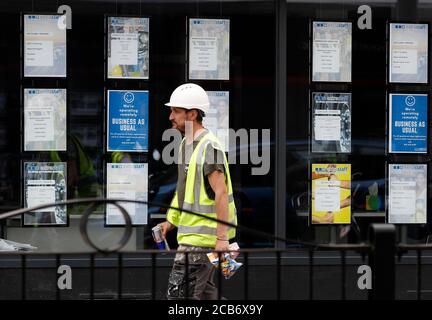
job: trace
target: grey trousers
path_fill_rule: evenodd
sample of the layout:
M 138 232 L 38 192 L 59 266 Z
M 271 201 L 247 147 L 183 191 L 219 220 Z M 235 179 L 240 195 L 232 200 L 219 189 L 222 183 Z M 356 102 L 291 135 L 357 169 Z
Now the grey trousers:
M 188 259 L 188 274 L 186 274 L 186 268 L 184 254 L 180 253 L 177 254 L 169 277 L 167 295 L 167 300 L 182 300 L 187 298 L 191 300 L 216 300 L 218 297 L 218 292 L 213 280 L 215 272 L 215 268 L 210 263 L 205 253 L 195 253 L 191 252 Z M 181 246 L 181 249 L 189 251 L 193 251 L 197 247 Z M 204 248 L 199 248 L 199 250 L 206 249 Z

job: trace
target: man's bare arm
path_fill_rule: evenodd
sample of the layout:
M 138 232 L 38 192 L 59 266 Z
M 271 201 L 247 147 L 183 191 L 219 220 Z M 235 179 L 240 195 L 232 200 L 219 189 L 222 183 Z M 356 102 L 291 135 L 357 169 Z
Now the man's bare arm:
M 216 211 L 217 219 L 228 222 L 229 216 L 228 197 L 228 193 L 227 188 L 225 182 L 225 174 L 217 170 L 208 175 L 208 179 L 211 187 L 215 193 Z M 228 238 L 228 226 L 218 223 L 216 233 L 217 239 L 215 250 L 227 250 L 229 245 Z

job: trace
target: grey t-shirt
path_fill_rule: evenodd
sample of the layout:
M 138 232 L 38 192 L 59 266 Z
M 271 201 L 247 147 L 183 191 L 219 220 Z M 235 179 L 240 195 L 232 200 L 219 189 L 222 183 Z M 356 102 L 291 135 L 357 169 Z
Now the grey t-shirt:
M 223 156 L 222 151 L 214 148 L 210 142 L 206 148 L 206 155 L 203 166 L 204 183 L 207 196 L 211 199 L 215 200 L 215 194 L 210 185 L 208 179 L 208 175 L 212 173 L 217 170 L 223 173 L 225 172 L 223 161 L 222 162 Z M 184 200 L 185 194 L 185 189 L 187 173 L 187 164 L 189 163 L 192 152 L 186 152 L 186 142 L 182 143 L 181 151 L 182 159 L 178 166 L 178 173 L 177 190 L 178 196 L 179 208 L 182 208 Z M 193 142 L 193 151 L 200 141 L 208 132 L 208 130 L 204 130 Z

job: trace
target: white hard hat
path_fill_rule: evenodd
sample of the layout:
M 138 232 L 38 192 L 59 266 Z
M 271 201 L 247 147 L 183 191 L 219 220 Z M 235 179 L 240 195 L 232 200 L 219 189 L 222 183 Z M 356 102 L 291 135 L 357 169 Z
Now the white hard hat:
M 189 109 L 197 109 L 201 110 L 205 113 L 209 111 L 209 105 L 210 105 L 208 96 L 204 89 L 198 85 L 191 83 L 186 83 L 176 88 L 171 95 L 169 103 L 164 104 L 170 107 L 175 107 Z

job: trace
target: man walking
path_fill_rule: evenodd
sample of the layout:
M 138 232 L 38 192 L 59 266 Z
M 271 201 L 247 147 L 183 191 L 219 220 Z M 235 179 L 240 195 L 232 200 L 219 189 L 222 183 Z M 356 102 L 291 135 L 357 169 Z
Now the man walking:
M 227 159 L 216 136 L 203 127 L 202 121 L 209 109 L 209 100 L 205 90 L 196 84 L 186 83 L 175 89 L 166 105 L 171 108 L 170 119 L 172 126 L 184 135 L 179 152 L 178 178 L 176 191 L 170 207 L 188 210 L 237 225 L 236 211 Z M 170 209 L 167 213 L 167 221 L 161 224 L 163 236 L 174 227 L 178 228 L 177 240 L 179 245 L 178 251 L 188 251 L 188 275 L 186 275 L 186 262 L 184 253 L 177 253 L 169 279 L 167 295 L 167 299 L 185 299 L 187 291 L 189 299 L 217 299 L 217 290 L 213 281 L 214 269 L 210 263 L 205 252 L 196 252 L 206 250 L 211 251 L 215 250 L 228 251 L 229 242 L 235 235 L 235 229 L 208 219 L 187 213 L 180 210 Z

